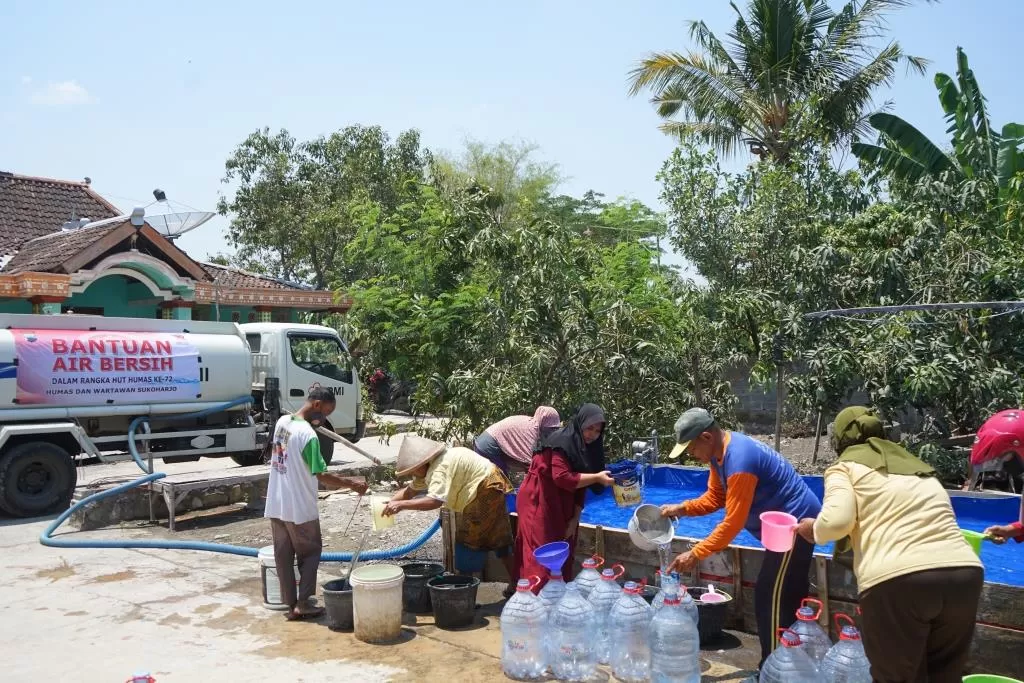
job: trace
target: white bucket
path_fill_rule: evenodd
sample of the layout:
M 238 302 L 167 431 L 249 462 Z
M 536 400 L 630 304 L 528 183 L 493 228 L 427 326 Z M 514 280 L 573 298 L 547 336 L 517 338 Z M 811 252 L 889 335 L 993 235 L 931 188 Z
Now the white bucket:
M 381 643 L 397 640 L 401 634 L 402 622 L 404 572 L 400 566 L 388 564 L 362 565 L 353 571 L 349 580 L 352 587 L 354 627 L 354 634 L 357 639 L 370 643 Z
M 260 549 L 258 553 L 262 586 L 263 606 L 268 609 L 282 611 L 289 609 L 289 605 L 283 603 L 280 590 L 280 584 L 276 567 L 273 546 L 267 546 Z M 298 591 L 299 579 L 299 574 L 296 560 L 295 572 L 296 582 L 296 591 Z

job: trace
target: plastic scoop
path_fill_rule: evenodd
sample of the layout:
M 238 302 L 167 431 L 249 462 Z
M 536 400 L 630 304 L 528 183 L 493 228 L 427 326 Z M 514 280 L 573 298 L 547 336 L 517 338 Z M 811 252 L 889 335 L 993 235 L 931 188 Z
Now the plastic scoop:
M 534 558 L 552 574 L 561 574 L 562 568 L 569 555 L 569 542 L 559 541 L 543 545 L 534 550 Z
M 765 548 L 772 552 L 790 552 L 793 548 L 796 530 L 798 526 L 797 519 L 792 515 L 782 512 L 764 512 L 759 516 L 762 524 L 761 535 L 761 541 Z
M 707 592 L 701 595 L 700 600 L 702 602 L 711 604 L 724 602 L 727 600 L 726 596 L 718 593 L 713 585 L 709 583 Z

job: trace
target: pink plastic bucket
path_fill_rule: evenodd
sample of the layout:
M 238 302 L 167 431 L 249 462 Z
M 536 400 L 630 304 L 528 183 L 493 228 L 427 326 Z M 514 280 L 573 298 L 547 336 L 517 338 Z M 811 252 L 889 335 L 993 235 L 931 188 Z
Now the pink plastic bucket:
M 794 516 L 781 512 L 766 512 L 759 515 L 762 523 L 761 536 L 761 542 L 767 550 L 774 552 L 787 552 L 793 549 L 797 520 Z

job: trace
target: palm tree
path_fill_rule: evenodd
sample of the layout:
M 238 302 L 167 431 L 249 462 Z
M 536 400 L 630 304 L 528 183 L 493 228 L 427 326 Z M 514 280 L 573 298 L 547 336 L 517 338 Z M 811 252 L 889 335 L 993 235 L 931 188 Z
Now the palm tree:
M 913 184 L 924 177 L 939 178 L 945 176 L 954 183 L 973 178 L 987 178 L 1004 190 L 1015 175 L 1024 170 L 1024 155 L 1019 148 L 1024 140 L 1024 125 L 1012 123 L 1005 125 L 1000 133 L 993 130 L 984 97 L 963 50 L 958 47 L 956 80 L 941 72 L 935 76 L 935 83 L 952 139 L 952 149 L 947 153 L 904 119 L 888 113 L 876 113 L 869 118 L 870 125 L 879 132 L 879 144 L 854 143 L 851 150 L 859 159 L 895 179 Z
M 743 145 L 759 157 L 783 162 L 802 142 L 821 134 L 834 143 L 866 131 L 865 111 L 871 106 L 873 92 L 881 85 L 891 83 L 898 63 L 923 74 L 926 61 L 906 55 L 894 40 L 877 49 L 875 45 L 885 34 L 884 20 L 888 11 L 912 4 L 914 0 L 851 0 L 837 12 L 831 9 L 826 0 L 749 0 L 746 15 L 732 2 L 737 19 L 725 43 L 701 21 L 690 22 L 690 34 L 698 49 L 685 54 L 674 52 L 654 53 L 642 61 L 630 74 L 630 94 L 650 91 L 658 114 L 667 120 L 660 128 L 673 135 L 693 136 L 729 155 Z M 673 119 L 679 113 L 684 120 Z

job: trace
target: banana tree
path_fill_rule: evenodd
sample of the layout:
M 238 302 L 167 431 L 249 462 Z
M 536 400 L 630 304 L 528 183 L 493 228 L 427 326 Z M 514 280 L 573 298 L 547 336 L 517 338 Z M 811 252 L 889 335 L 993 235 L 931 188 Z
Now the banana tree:
M 898 116 L 882 112 L 869 116 L 869 122 L 879 133 L 879 144 L 854 143 L 851 150 L 862 162 L 876 167 L 884 174 L 899 181 L 914 183 L 924 178 L 948 177 L 953 183 L 974 179 L 988 179 L 997 184 L 1001 191 L 1005 191 L 1016 174 L 1024 171 L 1024 154 L 1021 149 L 1024 138 L 1024 125 L 1012 123 L 1005 125 L 999 133 L 993 130 L 984 97 L 963 49 L 958 47 L 956 79 L 942 73 L 935 75 L 935 83 L 951 136 L 949 152 L 944 150 L 911 124 Z

